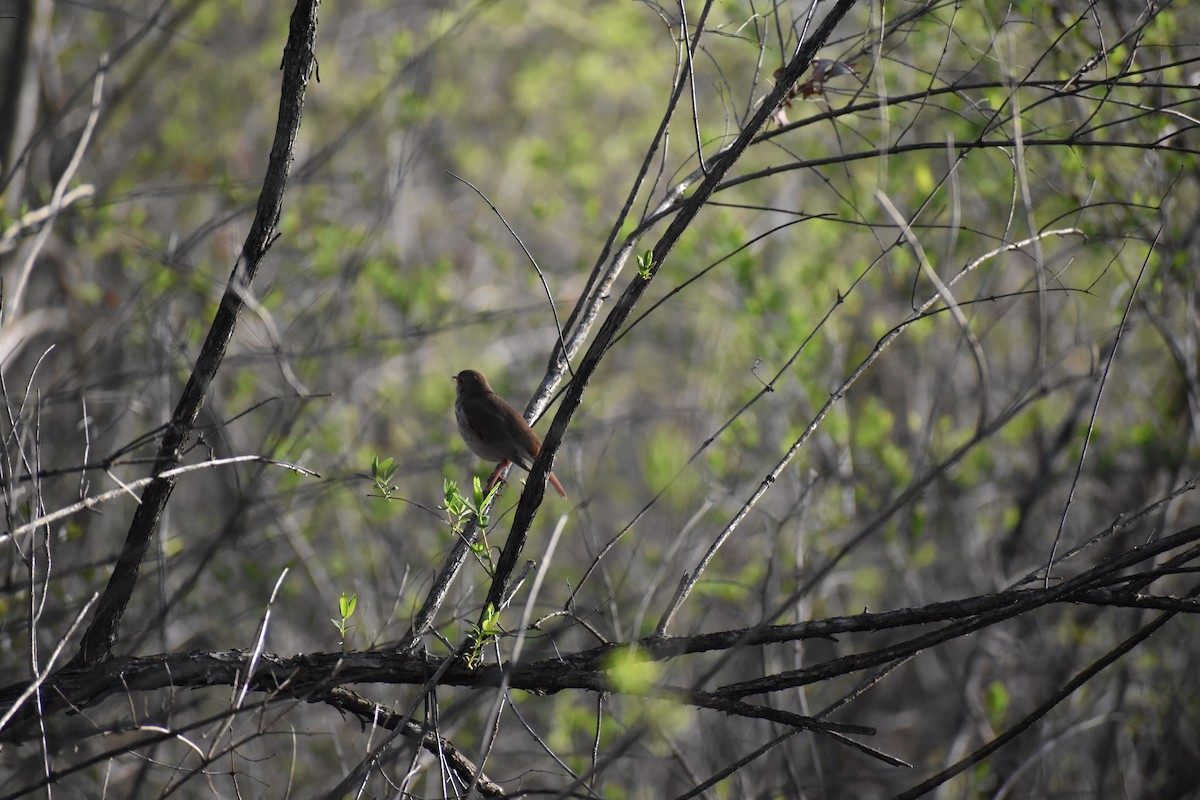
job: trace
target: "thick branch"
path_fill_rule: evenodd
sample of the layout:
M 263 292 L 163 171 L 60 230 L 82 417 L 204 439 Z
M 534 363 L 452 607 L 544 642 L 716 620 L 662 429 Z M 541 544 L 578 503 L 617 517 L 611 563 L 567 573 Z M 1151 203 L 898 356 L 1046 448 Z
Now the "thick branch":
M 566 388 L 564 398 L 549 430 L 517 508 L 512 529 L 498 562 L 495 576 L 485 606 L 500 607 L 500 600 L 505 595 L 512 572 L 520 557 L 528 531 L 545 492 L 545 483 L 567 427 L 581 402 L 583 391 L 606 351 L 676 244 L 706 204 L 708 199 L 785 99 L 789 90 L 799 79 L 837 25 L 855 4 L 855 0 L 838 0 L 827 16 L 781 72 L 778 82 L 734 141 L 714 158 L 705 178 L 685 203 L 655 246 L 648 274 L 633 278 L 605 321 Z
M 282 65 L 284 74 L 276 133 L 255 218 L 230 278 L 206 340 L 180 400 L 168 424 L 154 466 L 155 479 L 143 492 L 124 544 L 92 622 L 83 639 L 76 663 L 89 664 L 108 658 L 118 637 L 120 622 L 136 583 L 141 563 L 156 531 L 176 479 L 160 475 L 180 464 L 182 453 L 204 402 L 205 395 L 222 362 L 245 301 L 244 296 L 276 234 L 295 141 L 300 126 L 305 92 L 316 63 L 314 46 L 319 0 L 299 0 L 293 13 Z
M 653 637 L 630 643 L 610 644 L 532 662 L 469 668 L 461 658 L 384 651 L 359 653 L 318 653 L 288 658 L 262 653 L 248 688 L 276 696 L 331 703 L 343 710 L 351 710 L 332 692 L 347 685 L 366 683 L 423 685 L 440 672 L 439 685 L 474 687 L 506 686 L 538 695 L 570 690 L 623 693 L 609 681 L 608 671 L 617 655 L 665 663 L 681 656 L 750 646 L 879 631 L 956 620 L 978 623 L 971 630 L 1002 621 L 1050 603 L 1084 603 L 1200 614 L 1200 600 L 1151 595 L 1091 587 L 1112 572 L 1196 539 L 1200 529 L 1193 528 L 1171 537 L 1134 549 L 1075 579 L 1092 585 L 1063 592 L 1064 588 L 1017 590 L 883 613 L 828 618 L 795 624 L 715 632 L 687 637 Z M 37 714 L 92 706 L 117 693 L 241 685 L 253 655 L 250 651 L 233 650 L 119 658 L 88 666 L 74 665 L 56 674 L 44 683 L 42 708 L 16 716 L 4 738 L 21 739 Z M 697 707 L 737 713 L 727 688 L 724 694 L 664 686 L 646 688 L 646 694 Z M 855 726 L 840 725 L 747 705 L 745 716 L 828 731 L 855 731 Z M 12 705 L 27 687 L 27 681 L 0 689 L 0 713 Z M 839 658 L 840 671 L 823 677 L 854 672 L 863 666 Z M 778 688 L 792 685 L 788 673 L 762 679 L 780 681 Z M 891 649 L 883 648 L 859 655 L 865 659 Z

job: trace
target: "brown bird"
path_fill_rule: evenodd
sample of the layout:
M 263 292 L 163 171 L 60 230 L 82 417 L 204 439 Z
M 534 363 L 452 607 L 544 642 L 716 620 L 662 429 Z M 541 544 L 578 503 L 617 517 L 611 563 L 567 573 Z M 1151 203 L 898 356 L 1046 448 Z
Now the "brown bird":
M 452 378 L 457 383 L 455 409 L 460 435 L 474 454 L 486 460 L 503 462 L 497 469 L 497 474 L 510 462 L 528 471 L 541 449 L 541 440 L 518 411 L 495 393 L 485 377 L 475 370 L 464 370 Z M 556 476 L 552 472 L 547 478 L 562 498 L 567 498 L 567 494 Z

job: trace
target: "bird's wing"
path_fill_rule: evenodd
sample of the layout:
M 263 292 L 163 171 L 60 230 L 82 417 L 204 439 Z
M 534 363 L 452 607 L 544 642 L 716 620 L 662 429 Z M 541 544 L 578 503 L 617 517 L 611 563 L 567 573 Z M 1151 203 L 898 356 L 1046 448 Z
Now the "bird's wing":
M 520 453 L 521 457 L 512 460 L 527 470 L 531 467 L 533 459 L 536 458 L 541 448 L 541 441 L 537 435 L 518 412 L 506 417 L 508 434 Z
M 475 434 L 477 439 L 484 443 L 491 451 L 491 457 L 511 461 L 527 469 L 531 462 L 520 444 L 520 440 L 511 434 L 510 416 L 504 413 L 501 406 L 485 397 L 466 398 L 462 403 L 464 420 Z

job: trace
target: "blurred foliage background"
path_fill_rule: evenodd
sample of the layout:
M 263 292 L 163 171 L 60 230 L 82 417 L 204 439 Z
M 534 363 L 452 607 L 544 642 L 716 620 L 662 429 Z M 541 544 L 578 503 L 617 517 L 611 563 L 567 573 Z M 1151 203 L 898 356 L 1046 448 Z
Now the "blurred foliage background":
M 651 634 L 679 581 L 861 362 L 935 290 L 878 194 L 895 204 L 943 281 L 984 258 L 953 290 L 976 345 L 945 310 L 914 321 L 845 394 L 721 550 L 671 628 L 678 635 L 919 605 L 999 591 L 1046 563 L 1087 441 L 1059 553 L 1167 495 L 1197 473 L 1197 93 L 1200 28 L 1196 6 L 985 2 L 857 6 L 824 54 L 855 69 L 794 103 L 743 160 L 659 272 L 639 312 L 662 300 L 616 344 L 591 382 L 555 466 L 572 499 L 546 498 L 527 555 L 537 560 L 560 513 L 567 525 L 534 609 L 549 618 L 527 646 L 541 655 Z M 562 320 L 579 299 L 661 119 L 679 61 L 678 8 L 645 3 L 377 2 L 325 3 L 318 33 L 319 81 L 310 87 L 279 238 L 201 418 L 203 436 L 189 460 L 252 453 L 304 465 L 320 480 L 261 465 L 203 471 L 180 480 L 123 628 L 122 653 L 250 648 L 274 583 L 289 568 L 266 637 L 278 654 L 338 650 L 337 597 L 358 594 L 352 650 L 399 640 L 453 540 L 440 507 L 444 482 L 489 473 L 456 436 L 451 374 L 474 367 L 519 408 L 539 385 L 557 336 L 540 278 L 474 183 L 536 256 Z M 0 35 L 7 37 L 1 231 L 47 203 L 83 131 L 99 63 L 109 58 L 98 122 L 73 182 L 96 190 L 57 219 L 18 309 L 9 301 L 32 230 L 0 252 L 6 303 L 0 342 L 6 404 L 7 527 L 142 476 L 206 332 L 252 216 L 274 125 L 289 5 L 186 0 L 101 6 L 0 1 Z M 985 742 L 1145 621 L 1148 611 L 1069 607 L 1043 611 L 920 655 L 843 711 L 843 719 L 879 728 L 870 745 L 914 763 L 916 771 L 887 770 L 823 740 L 800 736 L 729 779 L 711 797 L 888 797 Z M 951 784 L 947 796 L 1194 797 L 1200 712 L 1195 619 L 1185 619 L 1072 697 L 1032 733 Z M 559 787 L 599 749 L 644 724 L 646 735 L 594 784 L 600 797 L 671 797 L 783 731 L 776 726 L 607 698 L 599 720 L 594 696 L 512 697 L 525 722 L 500 739 L 487 771 L 513 791 Z M 634 212 L 654 207 L 674 183 L 733 137 L 794 45 L 808 6 L 730 2 L 713 6 L 689 91 Z M 240 779 L 254 796 L 322 797 L 368 747 L 369 732 L 316 705 L 279 708 L 211 780 L 183 785 L 185 796 L 229 796 Z M 37 638 L 50 649 L 107 575 L 136 504 L 133 495 L 71 517 L 44 534 L 53 558 Z M 218 691 L 117 698 L 48 732 L 61 768 L 113 747 L 113 732 L 218 712 L 229 698 Z M 58 797 L 159 796 L 187 765 L 188 746 L 169 742 L 74 773 Z M 721 663 L 714 686 L 883 644 L 890 634 L 748 650 Z M 3 664 L 11 681 L 29 673 L 30 595 L 25 555 L 11 539 L 5 553 Z M 426 646 L 444 655 L 478 616 L 487 574 L 469 563 Z M 467 752 L 479 747 L 491 692 L 439 691 L 443 733 Z M 1185 493 L 1120 535 L 1134 541 L 1195 524 L 1196 501 Z M 824 707 L 858 684 L 840 679 L 780 698 L 801 714 Z M 44 769 L 39 746 L 10 748 L 1 771 L 32 780 Z M 396 501 L 381 499 L 367 476 L 372 456 L 396 458 Z M 493 515 L 489 543 L 502 545 L 518 493 L 510 486 Z M 393 796 L 409 761 L 383 763 L 370 796 Z M 671 662 L 663 679 L 687 686 L 716 661 Z M 406 708 L 416 688 L 361 686 L 373 699 Z M 1076 81 L 1103 81 L 1080 93 L 1063 90 L 1101 46 L 1112 50 Z M 584 585 L 578 581 L 602 546 L 632 526 Z M 1077 229 L 1017 250 L 991 252 L 1051 229 Z M 409 790 L 438 797 L 436 770 Z M 21 484 L 35 470 L 63 471 Z

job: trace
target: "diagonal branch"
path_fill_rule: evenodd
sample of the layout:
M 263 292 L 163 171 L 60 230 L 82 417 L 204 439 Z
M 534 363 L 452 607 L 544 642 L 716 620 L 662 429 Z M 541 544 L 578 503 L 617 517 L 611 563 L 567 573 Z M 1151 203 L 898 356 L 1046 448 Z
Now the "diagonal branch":
M 295 142 L 300 125 L 305 93 L 316 64 L 314 47 L 319 0 L 299 0 L 292 16 L 282 64 L 283 76 L 278 122 L 255 218 L 230 278 L 206 340 L 178 404 L 168 424 L 154 464 L 155 478 L 145 490 L 108 584 L 98 604 L 96 615 L 84 636 L 74 664 L 91 664 L 108 659 L 118 636 L 120 622 L 136 583 L 141 563 L 159 525 L 162 513 L 175 485 L 175 478 L 162 475 L 177 466 L 205 399 L 205 395 L 222 362 L 245 302 L 244 295 L 275 238 Z
M 781 74 L 778 82 L 734 141 L 713 158 L 708 174 L 681 208 L 653 249 L 652 258 L 645 275 L 633 278 L 605 321 L 581 362 L 574 379 L 569 382 L 562 402 L 544 442 L 541 453 L 532 466 L 530 476 L 517 508 L 511 532 L 498 561 L 495 575 L 486 603 L 498 609 L 500 599 L 505 595 L 512 572 L 519 559 L 531 524 L 545 492 L 544 485 L 567 427 L 581 402 L 584 389 L 608 348 L 676 244 L 696 218 L 720 183 L 782 103 L 837 25 L 855 4 L 855 0 L 838 0 L 813 35 L 800 46 Z

